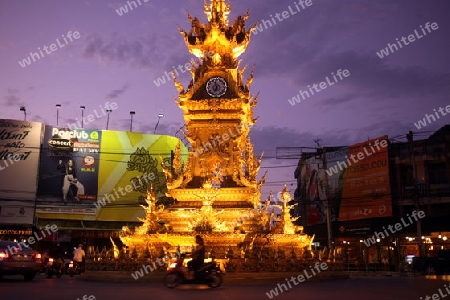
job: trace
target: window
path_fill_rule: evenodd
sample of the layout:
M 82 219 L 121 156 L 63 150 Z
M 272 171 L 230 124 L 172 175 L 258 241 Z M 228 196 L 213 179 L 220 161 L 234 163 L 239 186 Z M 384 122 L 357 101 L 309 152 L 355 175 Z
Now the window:
M 430 184 L 439 184 L 448 183 L 448 180 L 446 172 L 446 167 L 444 163 L 440 163 L 442 164 L 432 164 L 428 165 L 428 169 L 429 181 Z

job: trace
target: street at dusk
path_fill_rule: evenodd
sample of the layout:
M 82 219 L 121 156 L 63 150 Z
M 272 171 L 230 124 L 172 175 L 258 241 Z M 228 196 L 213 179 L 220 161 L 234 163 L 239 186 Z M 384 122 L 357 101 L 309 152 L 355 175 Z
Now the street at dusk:
M 190 299 L 208 298 L 220 300 L 233 299 L 239 300 L 252 299 L 271 299 L 265 294 L 277 286 L 277 282 L 260 284 L 252 282 L 230 283 L 216 289 L 211 289 L 201 285 L 186 285 L 173 289 L 168 289 L 160 283 L 143 284 L 139 283 L 115 283 L 89 282 L 83 281 L 78 278 L 72 279 L 66 276 L 58 280 L 51 280 L 41 277 L 32 282 L 24 283 L 20 280 L 13 278 L 0 282 L 0 291 L 3 299 L 11 299 L 16 297 L 20 299 L 32 298 L 37 300 L 46 299 L 62 300 L 67 299 L 81 299 L 85 295 L 89 296 L 93 295 L 96 300 L 111 299 L 131 299 L 135 300 L 146 299 Z M 325 300 L 329 299 L 344 300 L 376 300 L 380 299 L 393 300 L 408 300 L 417 299 L 438 293 L 438 289 L 448 281 L 437 281 L 429 279 L 408 277 L 354 277 L 344 280 L 303 283 L 286 292 L 282 293 L 272 299 L 310 299 Z
M 0 0 L 0 299 L 80 299 L 84 300 L 149 299 L 233 299 L 440 300 L 450 296 L 450 57 L 450 0 L 77 0 Z

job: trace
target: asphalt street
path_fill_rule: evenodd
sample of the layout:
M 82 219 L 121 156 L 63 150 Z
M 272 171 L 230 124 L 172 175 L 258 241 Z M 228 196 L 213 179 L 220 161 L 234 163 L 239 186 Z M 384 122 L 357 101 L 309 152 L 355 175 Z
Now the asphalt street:
M 126 283 L 94 282 L 82 280 L 78 277 L 71 278 L 65 275 L 60 279 L 48 279 L 39 274 L 32 282 L 26 282 L 19 276 L 4 277 L 0 282 L 0 299 L 53 299 L 57 300 L 78 299 L 94 300 L 129 299 L 137 300 L 142 299 L 202 299 L 206 297 L 216 300 L 235 299 L 239 300 L 262 299 L 270 299 L 268 293 L 283 282 L 264 283 L 244 282 L 227 284 L 226 279 L 221 287 L 214 289 L 201 285 L 183 285 L 174 289 L 168 289 L 162 283 Z M 402 276 L 360 276 L 356 277 L 352 276 L 348 279 L 327 281 L 305 282 L 297 285 L 291 284 L 291 288 L 276 296 L 272 294 L 272 299 L 303 299 L 326 300 L 330 299 L 345 300 L 374 300 L 384 299 L 388 300 L 417 299 L 439 293 L 439 288 L 445 296 L 444 284 L 449 283 L 441 278 L 410 277 Z

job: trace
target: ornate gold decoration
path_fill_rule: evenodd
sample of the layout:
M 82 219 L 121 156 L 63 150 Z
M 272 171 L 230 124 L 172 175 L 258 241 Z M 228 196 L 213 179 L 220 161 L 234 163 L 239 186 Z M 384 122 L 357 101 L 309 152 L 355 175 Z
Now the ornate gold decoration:
M 164 222 L 162 218 L 164 214 L 164 205 L 156 206 L 156 196 L 152 189 L 149 191 L 147 191 L 147 195 L 146 200 L 147 205 L 141 205 L 145 212 L 145 218 L 138 218 L 143 224 L 135 229 L 135 233 L 138 235 L 144 235 L 150 233 L 163 232 L 166 228 L 163 227 Z
M 207 24 L 202 24 L 199 19 L 187 13 L 191 28 L 188 32 L 179 28 L 188 49 L 199 60 L 192 60 L 189 68 L 192 78 L 186 90 L 174 74 L 174 83 L 178 93 L 174 100 L 184 114 L 185 125 L 182 132 L 191 145 L 186 165 L 182 165 L 180 143 L 176 147 L 171 168 L 161 160 L 167 184 L 167 196 L 176 199 L 176 203 L 164 210 L 155 207 L 154 195 L 149 191 L 144 209 L 147 217 L 140 219 L 144 224 L 136 229 L 134 235 L 123 235 L 122 240 L 127 246 L 146 250 L 149 244 L 156 249 L 184 249 L 193 244 L 195 233 L 201 233 L 205 238 L 205 244 L 209 247 L 214 247 L 215 256 L 224 258 L 227 252 L 242 253 L 247 257 L 266 247 L 277 249 L 280 245 L 285 249 L 294 249 L 300 257 L 304 252 L 303 247 L 310 249 L 312 239 L 304 234 L 293 234 L 299 230 L 293 224 L 289 214 L 290 195 L 286 188 L 282 192 L 281 217 L 277 217 L 270 203 L 272 192 L 263 206 L 260 201 L 261 189 L 265 182 L 267 171 L 258 182 L 258 174 L 261 166 L 262 154 L 258 157 L 254 155 L 254 148 L 249 136 L 250 130 L 257 120 L 254 116 L 259 94 L 251 95 L 250 89 L 254 76 L 253 67 L 247 80 L 243 79 L 246 66 L 240 68 L 239 56 L 246 51 L 254 26 L 247 30 L 246 23 L 250 13 L 237 17 L 232 23 L 228 18 L 230 11 L 230 3 L 223 0 L 205 1 L 205 13 L 208 19 Z M 223 93 L 215 91 L 213 85 L 208 95 L 206 88 L 209 79 L 219 77 L 225 81 L 227 90 Z M 210 97 L 209 94 L 219 97 Z
M 300 217 L 292 218 L 290 214 L 290 209 L 294 207 L 294 206 L 298 204 L 291 205 L 287 205 L 292 199 L 288 190 L 285 183 L 279 200 L 282 202 L 282 205 L 275 205 L 280 208 L 282 212 L 280 218 L 276 219 L 276 221 L 279 221 L 278 226 L 278 232 L 285 234 L 294 234 L 304 229 L 300 226 L 297 226 L 292 223 Z

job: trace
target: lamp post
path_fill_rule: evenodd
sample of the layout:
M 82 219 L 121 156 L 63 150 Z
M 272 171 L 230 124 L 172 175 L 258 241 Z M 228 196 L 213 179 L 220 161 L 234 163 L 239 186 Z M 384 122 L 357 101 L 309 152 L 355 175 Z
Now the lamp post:
M 23 111 L 24 115 L 24 121 L 26 121 L 26 108 L 23 106 L 21 106 L 20 109 L 20 111 Z
M 61 107 L 61 106 L 60 104 L 56 104 L 57 115 L 55 116 L 57 116 L 56 121 L 57 121 L 56 124 L 58 127 L 59 123 L 59 111 Z
M 84 112 L 85 106 L 80 106 L 81 112 L 81 128 L 84 128 Z
M 135 111 L 130 111 L 131 122 L 130 123 L 130 132 L 132 132 L 133 117 L 134 114 L 135 116 Z
M 159 124 L 160 119 L 164 117 L 165 116 L 161 113 L 159 114 L 158 115 L 158 120 L 155 127 L 154 132 L 155 135 L 156 131 L 156 130 Z
M 109 124 L 109 116 L 112 111 L 113 110 L 108 109 L 107 111 L 106 109 L 107 115 L 107 119 L 106 130 L 108 130 Z

